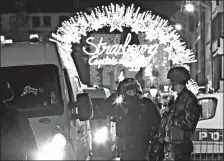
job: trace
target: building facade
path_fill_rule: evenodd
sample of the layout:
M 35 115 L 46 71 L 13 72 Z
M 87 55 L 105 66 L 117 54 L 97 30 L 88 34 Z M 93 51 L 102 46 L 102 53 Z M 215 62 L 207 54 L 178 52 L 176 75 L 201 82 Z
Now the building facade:
M 202 0 L 204 1 L 194 1 L 193 3 L 195 7 L 195 12 L 191 13 L 187 12 L 182 9 L 177 11 L 177 12 L 174 16 L 175 22 L 183 25 L 183 30 L 180 32 L 182 36 L 188 47 L 192 49 L 195 55 L 197 62 L 190 65 L 191 67 L 191 73 L 194 80 L 196 80 L 199 86 L 204 86 L 208 88 L 213 88 L 216 90 L 220 89 L 220 80 L 223 80 L 224 76 L 224 53 L 223 55 L 224 49 L 224 13 L 223 11 L 224 5 L 223 1 L 219 0 L 213 1 L 208 1 Z M 183 6 L 183 3 L 179 4 Z
M 62 22 L 72 16 L 72 13 L 28 13 L 30 14 L 25 13 L 21 14 L 13 13 L 6 13 L 0 15 L 1 19 L 1 35 L 3 35 L 7 38 L 11 38 L 15 41 L 26 41 L 29 39 L 29 35 L 34 33 L 38 34 L 42 37 L 49 37 L 51 33 L 56 31 L 57 27 L 61 26 Z

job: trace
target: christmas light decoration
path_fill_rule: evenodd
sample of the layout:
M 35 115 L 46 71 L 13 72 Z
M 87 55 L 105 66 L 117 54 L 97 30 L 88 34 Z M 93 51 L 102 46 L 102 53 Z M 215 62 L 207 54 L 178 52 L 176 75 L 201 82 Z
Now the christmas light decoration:
M 168 21 L 161 18 L 161 17 L 153 15 L 150 10 L 139 14 L 140 8 L 135 9 L 133 3 L 131 6 L 125 7 L 124 5 L 112 4 L 108 6 L 97 7 L 92 10 L 90 15 L 86 15 L 88 13 L 78 12 L 77 15 L 62 23 L 62 27 L 58 28 L 57 32 L 52 34 L 52 40 L 63 46 L 69 51 L 71 50 L 72 43 L 79 43 L 82 37 L 82 36 L 86 36 L 88 32 L 100 29 L 104 27 L 110 27 L 110 32 L 113 32 L 115 30 L 123 31 L 123 27 L 130 27 L 132 32 L 138 33 L 140 32 L 145 33 L 145 39 L 149 42 L 154 42 L 165 45 L 164 51 L 168 53 L 168 59 L 172 60 L 173 64 L 183 64 L 188 63 L 195 62 L 194 54 L 191 50 L 187 49 L 185 43 L 180 41 L 180 37 L 176 31 L 172 26 L 168 25 Z M 150 60 L 145 62 L 145 58 L 144 54 L 131 52 L 123 56 L 123 61 L 114 60 L 114 56 L 111 57 L 107 55 L 102 60 L 105 65 L 105 61 L 112 62 L 115 64 L 121 64 L 133 70 L 137 71 L 141 67 L 145 67 L 150 64 Z M 142 63 L 136 63 L 142 61 Z
M 195 95 L 197 95 L 199 92 L 199 88 L 196 82 L 192 79 L 190 79 L 187 84 L 188 85 L 186 85 L 188 90 L 189 90 Z
M 90 76 L 91 84 L 100 84 L 100 78 L 99 74 L 100 74 L 97 70 L 97 68 L 102 67 L 103 69 L 103 77 L 102 75 L 103 81 L 103 85 L 108 87 L 110 86 L 112 82 L 111 78 L 109 74 L 112 72 L 114 72 L 117 67 L 121 68 L 119 64 L 115 65 L 103 65 L 103 66 L 99 64 L 97 65 L 90 65 Z M 97 44 L 95 43 L 99 42 L 102 37 L 108 44 L 117 44 L 121 39 L 121 35 L 119 34 L 91 34 L 90 36 L 95 38 L 92 41 L 92 43 Z M 90 46 L 90 51 L 94 51 L 94 47 L 92 46 Z M 96 78 L 97 77 L 99 78 Z

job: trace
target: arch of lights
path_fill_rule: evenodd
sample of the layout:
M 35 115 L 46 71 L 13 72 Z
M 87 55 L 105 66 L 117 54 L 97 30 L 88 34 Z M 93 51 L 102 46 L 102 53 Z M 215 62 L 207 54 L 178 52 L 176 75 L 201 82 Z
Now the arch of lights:
M 59 55 L 65 63 L 72 51 L 72 43 L 79 43 L 83 36 L 87 36 L 87 33 L 93 31 L 97 31 L 102 28 L 106 27 L 110 27 L 110 32 L 116 30 L 123 31 L 123 27 L 127 27 L 131 28 L 131 32 L 140 33 L 145 33 L 145 40 L 149 42 L 155 42 L 154 46 L 140 45 L 129 45 L 131 36 L 128 34 L 124 45 L 119 45 L 105 46 L 104 51 L 100 53 L 100 47 L 99 45 L 103 40 L 97 44 L 91 44 L 90 40 L 95 38 L 91 37 L 87 38 L 88 43 L 94 47 L 96 52 L 88 53 L 83 46 L 83 51 L 88 55 L 90 55 L 90 60 L 95 60 L 94 63 L 89 60 L 89 64 L 98 65 L 111 65 L 120 64 L 126 67 L 133 71 L 138 71 L 142 67 L 147 67 L 149 64 L 158 47 L 157 43 L 164 46 L 163 50 L 168 54 L 168 60 L 171 60 L 173 64 L 180 65 L 188 64 L 196 61 L 193 52 L 186 47 L 185 43 L 180 41 L 180 36 L 174 27 L 168 24 L 168 20 L 165 20 L 158 16 L 153 15 L 151 11 L 145 11 L 140 14 L 140 7 L 136 8 L 132 5 L 128 6 L 111 3 L 109 6 L 103 6 L 94 8 L 90 14 L 83 12 L 77 12 L 76 15 L 63 22 L 61 27 L 54 33 L 52 35 L 51 41 L 56 42 L 59 47 L 67 51 Z M 106 56 L 100 60 L 96 61 L 99 56 L 103 52 Z M 121 55 L 118 60 L 117 55 Z
M 147 11 L 140 13 L 140 8 L 135 9 L 133 4 L 127 7 L 123 5 L 113 4 L 108 5 L 110 6 L 103 6 L 94 8 L 91 12 L 91 15 L 84 12 L 77 12 L 77 15 L 62 23 L 62 26 L 58 28 L 57 32 L 52 34 L 52 39 L 50 40 L 57 42 L 59 45 L 64 47 L 69 53 L 71 50 L 72 43 L 80 43 L 82 36 L 87 36 L 87 32 L 96 31 L 104 27 L 110 27 L 110 33 L 117 29 L 121 32 L 123 31 L 123 27 L 130 27 L 132 32 L 138 33 L 141 32 L 145 33 L 145 39 L 151 42 L 156 41 L 156 43 L 165 45 L 164 51 L 168 52 L 168 59 L 172 61 L 174 65 L 175 64 L 184 64 L 188 63 L 195 62 L 194 54 L 191 50 L 186 47 L 185 43 L 180 41 L 180 35 L 178 34 L 173 26 L 169 25 L 167 20 L 165 20 L 158 16 L 153 15 L 151 11 Z M 105 53 L 111 56 L 105 56 L 106 61 L 102 62 L 105 64 L 121 64 L 134 70 L 135 69 L 137 70 L 141 67 L 146 67 L 150 62 L 152 58 L 152 49 L 147 53 L 147 48 L 153 48 L 153 46 L 147 46 L 129 45 L 128 43 L 130 36 L 126 37 L 126 46 L 121 47 L 111 46 L 110 51 L 114 50 L 118 51 L 119 49 L 125 52 L 107 52 Z M 95 57 L 99 53 L 95 52 L 93 53 L 88 53 L 91 57 Z M 122 54 L 120 60 L 115 59 L 116 54 Z M 140 50 L 144 52 L 135 52 Z M 112 54 L 115 57 L 111 57 Z M 90 38 L 86 38 L 89 40 Z

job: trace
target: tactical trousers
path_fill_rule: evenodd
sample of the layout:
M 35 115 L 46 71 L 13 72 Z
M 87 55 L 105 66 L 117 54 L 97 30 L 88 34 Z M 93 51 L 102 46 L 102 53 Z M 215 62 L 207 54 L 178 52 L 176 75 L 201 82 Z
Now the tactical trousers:
M 189 161 L 191 157 L 191 153 L 193 152 L 193 144 L 191 140 L 190 139 L 186 139 L 188 140 L 184 140 L 182 143 L 178 144 L 170 143 L 165 143 L 165 156 L 164 161 Z
M 131 145 L 121 148 L 121 161 L 124 160 L 145 160 L 145 156 L 147 152 L 147 145 L 145 146 L 138 146 L 134 145 Z
M 178 156 L 178 159 L 177 157 L 175 153 L 176 152 L 169 152 L 165 154 L 165 157 L 163 161 L 190 161 L 191 157 L 191 153 L 190 155 L 184 155 Z

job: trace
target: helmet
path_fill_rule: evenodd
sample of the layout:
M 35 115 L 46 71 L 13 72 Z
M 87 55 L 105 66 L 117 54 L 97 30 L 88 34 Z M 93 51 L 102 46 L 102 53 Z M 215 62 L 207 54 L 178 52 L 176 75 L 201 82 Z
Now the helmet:
M 184 67 L 175 67 L 171 68 L 168 72 L 167 77 L 168 80 L 169 78 L 172 83 L 181 84 L 186 84 L 190 79 L 190 74 L 188 70 Z
M 136 80 L 133 78 L 127 78 L 125 79 L 119 83 L 117 91 L 120 93 L 118 94 L 125 94 L 127 91 L 132 90 L 137 90 L 135 91 L 139 94 L 143 93 L 142 89 L 140 85 L 137 80 Z

